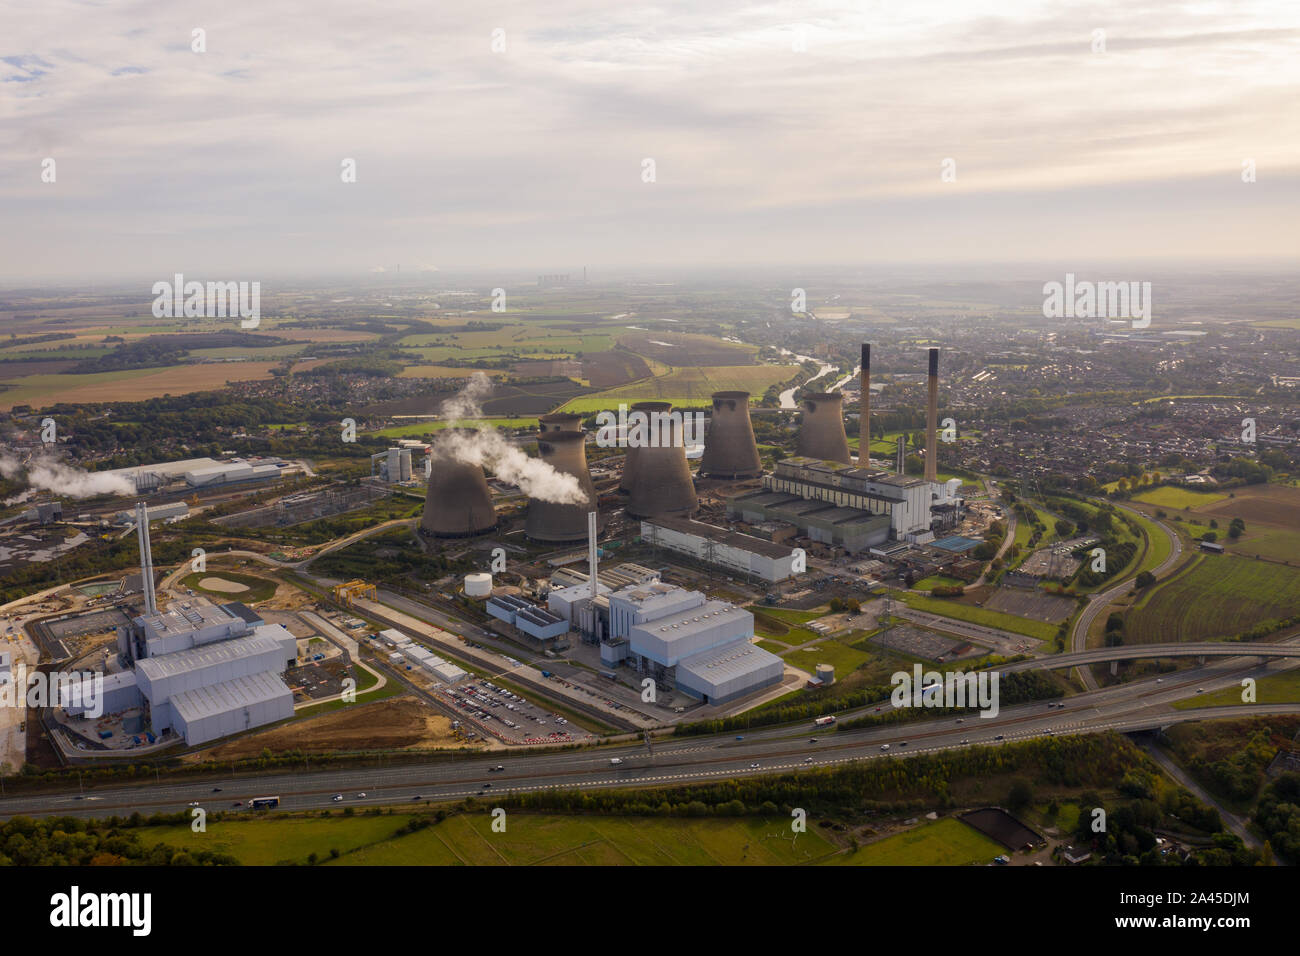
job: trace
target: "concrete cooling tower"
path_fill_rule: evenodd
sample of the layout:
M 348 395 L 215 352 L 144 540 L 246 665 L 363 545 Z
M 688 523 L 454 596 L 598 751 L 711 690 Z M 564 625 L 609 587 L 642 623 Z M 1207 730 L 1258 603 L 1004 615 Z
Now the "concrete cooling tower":
M 584 417 L 581 413 L 563 412 L 553 412 L 538 417 L 540 433 L 566 431 L 582 431 L 581 423 Z
M 840 392 L 807 394 L 799 401 L 804 415 L 798 436 L 796 451 L 797 455 L 846 464 L 850 464 L 850 454 L 844 426 L 842 406 L 843 397 Z
M 445 429 L 435 441 L 430 456 L 432 466 L 429 478 L 425 506 L 421 522 L 421 530 L 436 537 L 466 537 L 485 533 L 495 529 L 497 521 L 484 471 L 481 467 L 456 460 L 444 448 L 446 440 L 463 429 Z
M 698 509 L 698 501 L 685 452 L 681 423 L 675 421 L 660 428 L 658 446 L 638 448 L 635 462 L 635 473 L 630 497 L 625 509 L 627 515 L 642 518 L 658 515 L 690 516 Z
M 595 510 L 596 493 L 589 473 L 585 450 L 585 432 L 574 430 L 546 431 L 546 423 L 542 422 L 543 431 L 538 438 L 539 456 L 559 472 L 577 477 L 587 497 L 586 504 L 560 504 L 530 498 L 525 525 L 525 534 L 531 540 L 541 542 L 577 542 L 587 539 L 587 512 Z
M 763 473 L 749 412 L 749 393 L 742 391 L 722 391 L 712 394 L 713 413 L 709 425 L 699 469 L 701 475 L 729 479 L 758 477 Z
M 627 447 L 622 480 L 619 487 L 619 491 L 625 493 L 631 493 L 636 476 L 639 472 L 637 462 L 643 449 L 636 447 Z M 644 412 L 648 415 L 656 412 L 663 413 L 668 413 L 672 407 L 671 403 L 659 401 L 644 401 L 633 404 L 629 410 L 629 418 L 632 412 Z

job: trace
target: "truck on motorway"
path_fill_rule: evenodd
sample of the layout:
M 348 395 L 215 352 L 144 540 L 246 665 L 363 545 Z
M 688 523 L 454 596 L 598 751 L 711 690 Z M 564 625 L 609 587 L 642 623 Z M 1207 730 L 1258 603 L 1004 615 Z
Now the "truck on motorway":
M 270 796 L 268 797 L 257 797 L 251 798 L 248 802 L 249 809 L 267 809 L 279 806 L 280 800 L 279 796 Z
M 622 758 L 615 757 L 610 759 L 609 763 L 613 766 L 617 766 L 620 765 L 624 762 Z
M 814 726 L 828 726 L 836 723 L 837 718 L 833 715 L 829 715 L 814 719 Z

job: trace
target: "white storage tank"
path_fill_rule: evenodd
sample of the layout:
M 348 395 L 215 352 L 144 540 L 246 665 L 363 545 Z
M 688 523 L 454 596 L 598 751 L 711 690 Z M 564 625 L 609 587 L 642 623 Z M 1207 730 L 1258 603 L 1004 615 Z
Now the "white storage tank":
M 835 670 L 833 665 L 824 663 L 816 665 L 816 675 L 822 682 L 822 686 L 828 686 L 833 684 L 835 680 Z
M 493 579 L 491 574 L 487 572 L 475 572 L 466 575 L 464 581 L 464 590 L 466 595 L 472 597 L 481 597 L 485 598 L 491 595 L 493 584 Z

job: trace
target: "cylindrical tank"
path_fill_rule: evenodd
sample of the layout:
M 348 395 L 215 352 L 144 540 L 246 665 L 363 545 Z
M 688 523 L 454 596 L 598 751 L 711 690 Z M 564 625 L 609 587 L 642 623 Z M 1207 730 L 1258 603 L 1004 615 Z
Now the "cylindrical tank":
M 749 411 L 749 393 L 744 391 L 723 391 L 712 394 L 713 411 L 699 468 L 700 475 L 729 479 L 752 478 L 763 474 Z
M 683 429 L 680 421 L 673 419 L 663 419 L 655 432 L 655 444 L 640 448 L 635 461 L 636 474 L 625 511 L 630 516 L 643 518 L 658 515 L 692 516 L 698 508 L 698 502 L 690 469 L 686 459 Z
M 798 435 L 796 453 L 801 456 L 849 464 L 850 456 L 844 425 L 842 408 L 843 396 L 840 392 L 806 394 L 799 402 L 803 412 L 803 418 Z
M 639 447 L 632 447 L 630 443 L 626 446 L 623 476 L 619 488 L 621 492 L 631 494 L 635 479 L 640 470 L 637 463 L 643 449 Z M 644 401 L 633 404 L 629 410 L 629 432 L 633 432 L 632 421 L 632 413 L 643 412 L 648 416 L 656 413 L 665 414 L 671 411 L 673 405 L 669 402 L 657 401 Z M 641 429 L 643 434 L 649 434 L 649 428 Z M 626 442 L 628 438 L 627 434 L 620 437 Z
M 532 540 L 542 542 L 578 542 L 587 538 L 587 513 L 595 509 L 596 493 L 589 474 L 585 450 L 585 434 L 581 431 L 544 431 L 538 438 L 539 456 L 558 471 L 577 477 L 587 498 L 586 504 L 564 504 L 530 499 L 525 524 L 525 535 Z
M 464 590 L 466 595 L 472 597 L 490 597 L 493 585 L 493 579 L 491 574 L 486 572 L 474 572 L 464 576 Z
M 835 679 L 835 670 L 833 665 L 829 664 L 818 664 L 816 667 L 816 675 L 822 682 L 822 686 L 828 686 L 834 683 Z
M 582 431 L 581 424 L 584 417 L 581 413 L 565 412 L 554 412 L 539 416 L 539 432 L 544 433 L 558 431 Z
M 423 531 L 437 537 L 466 537 L 485 533 L 494 529 L 497 523 L 490 492 L 482 467 L 457 460 L 448 452 L 448 446 L 472 430 L 444 429 L 435 441 L 431 450 L 431 467 L 421 527 Z

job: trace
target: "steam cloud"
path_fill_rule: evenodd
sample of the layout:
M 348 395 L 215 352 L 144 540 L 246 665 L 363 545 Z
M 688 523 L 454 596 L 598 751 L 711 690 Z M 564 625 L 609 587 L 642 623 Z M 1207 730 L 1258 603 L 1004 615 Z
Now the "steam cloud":
M 501 480 L 515 485 L 530 498 L 553 503 L 579 505 L 588 504 L 588 498 L 576 476 L 560 472 L 543 460 L 526 455 L 520 448 L 510 444 L 494 429 L 444 432 L 437 441 L 437 453 L 447 455 L 458 461 L 492 470 Z M 457 395 L 443 403 L 440 413 L 455 424 L 482 416 L 482 400 L 492 391 L 492 382 L 483 372 L 476 372 Z
M 133 495 L 137 489 L 130 479 L 118 474 L 86 472 L 47 456 L 36 458 L 26 465 L 12 453 L 0 454 L 0 475 L 7 479 L 18 478 L 29 486 L 26 491 L 5 501 L 5 505 L 23 502 L 41 490 L 73 498 L 87 498 L 104 494 Z

